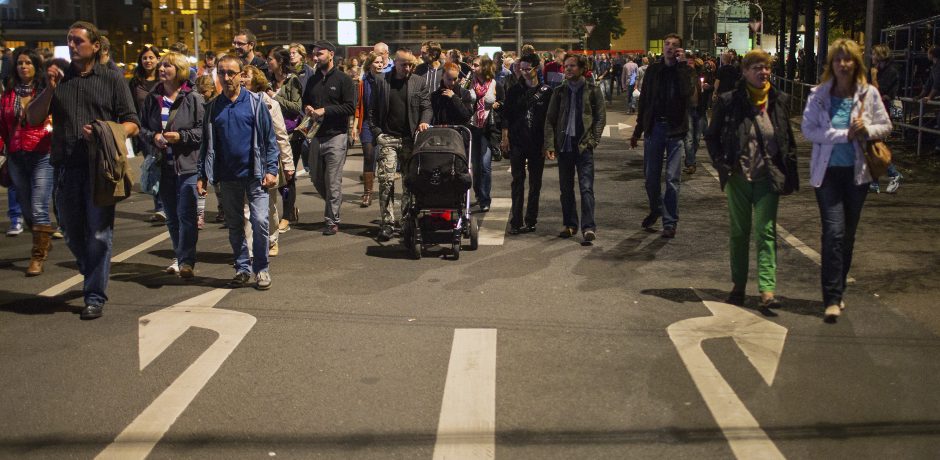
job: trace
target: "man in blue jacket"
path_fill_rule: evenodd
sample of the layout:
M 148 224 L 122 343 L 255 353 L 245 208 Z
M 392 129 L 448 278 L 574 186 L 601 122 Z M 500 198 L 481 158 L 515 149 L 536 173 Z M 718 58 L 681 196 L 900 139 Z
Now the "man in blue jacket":
M 268 206 L 269 198 L 265 189 L 277 186 L 278 160 L 279 152 L 270 115 L 260 96 L 241 88 L 242 63 L 236 56 L 228 55 L 219 60 L 218 74 L 223 86 L 222 94 L 207 105 L 203 127 L 203 140 L 200 155 L 197 190 L 201 196 L 206 196 L 206 183 L 218 184 L 222 193 L 222 205 L 229 233 L 229 238 L 236 261 L 236 273 L 228 287 L 236 288 L 249 284 L 252 271 L 256 277 L 256 289 L 265 290 L 271 287 L 268 257 Z M 248 199 L 253 240 L 253 260 L 249 255 L 242 218 L 246 195 Z

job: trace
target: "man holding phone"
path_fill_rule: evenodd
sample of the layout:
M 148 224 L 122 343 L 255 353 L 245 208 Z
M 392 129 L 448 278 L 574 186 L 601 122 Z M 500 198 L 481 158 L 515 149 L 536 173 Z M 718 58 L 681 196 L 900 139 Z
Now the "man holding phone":
M 686 64 L 687 59 L 682 44 L 682 38 L 676 34 L 667 34 L 664 39 L 663 59 L 649 66 L 644 77 L 637 111 L 637 125 L 631 140 L 631 147 L 635 148 L 641 135 L 645 134 L 644 156 L 645 184 L 649 202 L 650 212 L 642 222 L 642 228 L 649 229 L 661 216 L 663 220 L 662 238 L 675 238 L 678 219 L 678 199 L 681 171 L 681 154 L 689 125 L 689 108 L 694 102 L 695 95 L 694 86 L 697 82 L 694 70 Z M 663 195 L 660 182 L 662 177 L 665 151 L 666 189 Z

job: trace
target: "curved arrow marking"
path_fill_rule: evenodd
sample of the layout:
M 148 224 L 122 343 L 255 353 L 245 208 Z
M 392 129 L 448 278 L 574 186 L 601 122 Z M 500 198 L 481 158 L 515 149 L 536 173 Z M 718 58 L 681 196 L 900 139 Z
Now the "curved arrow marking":
M 111 444 L 98 455 L 96 459 L 145 459 L 167 431 L 240 343 L 257 321 L 255 317 L 239 312 L 212 308 L 231 290 L 227 289 L 217 289 L 142 317 L 139 322 L 139 346 L 140 370 L 144 369 L 190 328 L 197 327 L 216 331 L 219 335 L 215 342 L 201 355 L 128 426 L 117 437 Z
M 768 386 L 772 385 L 777 371 L 787 332 L 786 328 L 732 305 L 720 302 L 702 300 L 704 304 L 714 316 L 687 319 L 671 324 L 667 330 L 704 401 L 727 439 L 733 452 L 738 459 L 783 459 L 784 457 L 718 370 L 702 348 L 701 343 L 708 339 L 731 337 L 741 349 Z M 702 294 L 695 292 L 701 298 Z

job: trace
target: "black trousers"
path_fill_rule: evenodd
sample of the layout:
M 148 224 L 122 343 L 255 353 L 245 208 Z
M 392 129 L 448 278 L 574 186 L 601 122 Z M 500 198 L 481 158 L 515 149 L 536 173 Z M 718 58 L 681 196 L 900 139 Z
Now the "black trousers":
M 530 146 L 526 147 L 511 145 L 510 156 L 512 178 L 511 187 L 511 201 L 512 199 L 510 226 L 516 228 L 521 227 L 524 223 L 531 226 L 535 226 L 537 222 L 540 194 L 542 183 L 542 178 L 545 160 L 541 149 L 534 149 Z M 525 205 L 525 186 L 528 171 L 529 198 L 527 207 Z M 525 216 L 523 221 L 523 210 L 525 206 Z

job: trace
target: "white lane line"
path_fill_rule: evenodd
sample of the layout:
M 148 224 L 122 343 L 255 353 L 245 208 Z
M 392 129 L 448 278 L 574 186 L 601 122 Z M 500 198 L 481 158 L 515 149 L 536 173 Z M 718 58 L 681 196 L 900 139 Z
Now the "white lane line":
M 437 438 L 433 455 L 433 460 L 458 459 L 493 459 L 495 455 L 495 401 L 497 329 L 455 329 L 437 434 Z
M 218 333 L 217 339 L 168 387 L 95 458 L 101 460 L 145 459 L 170 428 L 208 382 L 256 323 L 256 317 L 240 312 L 213 308 L 231 289 L 216 289 L 162 310 L 147 315 L 139 319 L 139 345 L 140 371 L 144 369 L 191 327 L 211 330 Z
M 120 263 L 137 254 L 169 238 L 169 233 L 165 231 L 160 234 L 132 248 L 127 250 L 116 256 L 112 257 L 111 263 Z M 49 297 L 55 297 L 67 291 L 74 286 L 83 282 L 84 276 L 80 274 L 71 277 L 66 280 L 55 285 L 39 293 L 38 296 Z
M 506 232 L 506 227 L 511 209 L 511 198 L 493 198 L 491 203 L 490 210 L 484 214 L 477 214 L 475 218 L 484 217 L 480 227 L 479 238 L 479 245 L 492 246 L 498 246 L 503 245 Z
M 780 225 L 776 224 L 776 230 L 788 244 L 808 258 L 816 264 L 821 266 L 821 255 L 815 250 L 800 240 Z M 703 163 L 706 170 L 717 180 L 719 180 L 718 173 L 711 165 Z M 856 281 L 853 277 L 849 276 L 846 281 L 849 283 L 855 283 Z

